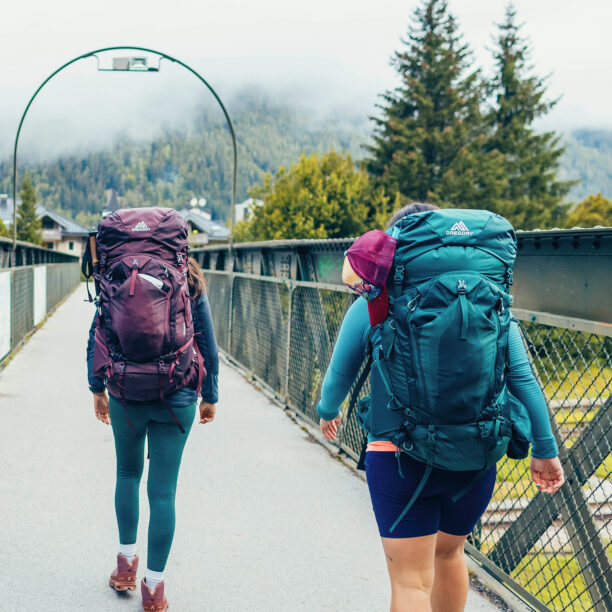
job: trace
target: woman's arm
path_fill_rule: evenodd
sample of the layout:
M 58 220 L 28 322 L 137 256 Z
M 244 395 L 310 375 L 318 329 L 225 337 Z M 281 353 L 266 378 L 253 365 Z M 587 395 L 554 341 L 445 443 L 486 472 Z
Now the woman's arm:
M 532 429 L 532 456 L 536 458 L 549 458 L 558 456 L 558 448 L 551 428 L 547 406 L 543 393 L 534 376 L 523 342 L 519 328 L 516 322 L 512 321 L 510 326 L 509 343 L 509 371 L 507 377 L 507 382 L 510 392 L 517 397 L 527 409 L 530 418 Z
M 324 421 L 333 421 L 338 416 L 340 407 L 356 378 L 367 351 L 367 337 L 370 328 L 367 303 L 363 298 L 358 298 L 349 309 L 342 323 L 336 342 L 330 363 L 323 381 L 321 399 L 317 407 L 317 412 Z
M 218 373 L 219 369 L 218 348 L 215 336 L 211 312 L 209 302 L 205 293 L 194 301 L 194 311 L 195 339 L 203 358 L 207 374 L 203 382 L 201 393 L 203 401 L 209 404 L 216 404 L 218 401 Z
M 554 494 L 565 482 L 563 470 L 558 455 L 558 448 L 552 432 L 546 402 L 542 391 L 536 380 L 526 353 L 520 332 L 516 322 L 512 321 L 510 326 L 509 343 L 509 370 L 507 378 L 507 383 L 510 391 L 527 407 L 532 427 L 532 448 L 530 466 L 531 479 L 537 484 L 541 492 Z

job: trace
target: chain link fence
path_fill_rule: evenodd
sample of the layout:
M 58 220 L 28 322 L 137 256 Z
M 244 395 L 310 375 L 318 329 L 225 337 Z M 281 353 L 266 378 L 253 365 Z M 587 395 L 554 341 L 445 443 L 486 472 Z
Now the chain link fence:
M 41 266 L 30 266 L 2 269 L 0 274 L 7 279 L 0 284 L 0 320 L 2 324 L 0 331 L 0 364 L 59 303 L 80 283 L 80 264 L 76 261 L 68 263 L 49 264 Z
M 529 461 L 502 460 L 498 465 L 498 478 L 492 502 L 471 537 L 468 553 L 537 610 L 588 611 L 612 611 L 612 428 L 611 381 L 612 331 L 603 326 L 570 318 L 550 317 L 544 322 L 534 313 L 515 310 L 514 315 L 523 322 L 525 344 L 536 374 L 548 401 L 551 421 L 568 481 L 554 496 L 539 493 L 529 477 Z M 323 380 L 344 315 L 356 297 L 342 286 L 205 270 L 214 322 L 220 346 L 293 410 L 313 424 L 319 423 L 316 411 Z M 353 413 L 343 425 L 337 443 L 350 457 L 359 458 L 365 437 Z M 359 397 L 370 392 L 367 382 Z

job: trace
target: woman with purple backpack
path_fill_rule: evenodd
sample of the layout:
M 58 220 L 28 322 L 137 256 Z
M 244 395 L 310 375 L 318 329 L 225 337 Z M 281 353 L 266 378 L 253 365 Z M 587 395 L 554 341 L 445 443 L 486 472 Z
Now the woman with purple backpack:
M 169 607 L 164 592 L 164 572 L 175 530 L 175 496 L 182 453 L 194 419 L 199 394 L 199 422 L 205 424 L 214 421 L 217 401 L 218 353 L 204 277 L 197 263 L 187 255 L 187 226 L 181 216 L 172 209 L 135 209 L 118 211 L 100 222 L 95 245 L 86 255 L 93 266 L 97 292 L 97 311 L 91 326 L 87 348 L 88 382 L 92 393 L 96 419 L 112 427 L 116 454 L 115 509 L 119 533 L 117 564 L 108 581 L 116 591 L 136 590 L 138 562 L 136 539 L 139 515 L 139 486 L 144 467 L 146 440 L 149 462 L 147 488 L 150 510 L 146 572 L 141 584 L 143 608 L 148 611 L 163 611 Z

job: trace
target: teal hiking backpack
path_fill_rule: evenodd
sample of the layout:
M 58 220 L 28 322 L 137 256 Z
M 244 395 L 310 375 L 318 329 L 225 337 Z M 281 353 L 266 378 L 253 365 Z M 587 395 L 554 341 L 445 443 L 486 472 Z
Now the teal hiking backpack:
M 507 391 L 506 382 L 511 297 L 509 291 L 517 249 L 513 227 L 503 217 L 483 210 L 445 209 L 412 214 L 401 219 L 392 230 L 398 241 L 387 283 L 390 304 L 388 319 L 370 329 L 371 364 L 370 369 L 371 396 L 361 400 L 357 408 L 357 417 L 363 428 L 374 437 L 393 441 L 401 451 L 426 464 L 425 474 L 412 499 L 396 523 L 403 517 L 421 491 L 434 467 L 454 471 L 480 470 L 481 476 L 506 453 L 521 406 Z M 478 481 L 478 477 L 455 496 L 458 500 Z M 520 445 L 513 453 L 520 455 L 527 452 Z

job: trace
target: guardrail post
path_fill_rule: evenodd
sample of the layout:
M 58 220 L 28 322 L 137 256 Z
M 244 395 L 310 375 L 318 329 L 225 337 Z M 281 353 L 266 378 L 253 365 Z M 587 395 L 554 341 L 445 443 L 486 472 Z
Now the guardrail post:
M 291 357 L 291 339 L 293 315 L 293 301 L 294 287 L 290 280 L 288 283 L 289 298 L 288 305 L 288 317 L 286 339 L 286 360 L 284 377 L 285 391 L 285 405 L 288 406 L 290 402 L 289 383 L 289 377 Z

